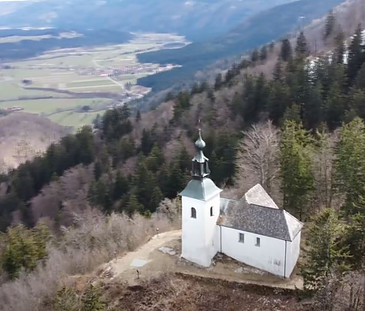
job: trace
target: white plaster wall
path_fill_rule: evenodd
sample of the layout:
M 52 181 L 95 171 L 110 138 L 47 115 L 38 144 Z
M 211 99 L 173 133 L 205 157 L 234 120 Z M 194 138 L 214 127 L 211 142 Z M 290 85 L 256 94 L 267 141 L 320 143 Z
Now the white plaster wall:
M 198 264 L 207 267 L 211 265 L 211 260 L 215 255 L 219 248 L 216 223 L 219 216 L 220 204 L 220 196 L 219 194 L 207 201 L 203 201 L 187 197 L 182 196 L 182 257 Z M 197 218 L 191 218 L 191 207 L 195 207 Z M 213 216 L 210 216 L 210 207 L 213 206 Z
M 223 253 L 235 259 L 244 263 L 269 272 L 275 275 L 284 276 L 285 254 L 285 241 L 247 232 L 225 227 L 222 226 L 222 243 L 221 247 Z M 244 233 L 245 237 L 244 243 L 239 242 L 239 232 Z M 255 246 L 256 242 L 256 237 L 260 237 L 260 246 Z
M 285 277 L 289 278 L 294 269 L 295 266 L 299 257 L 300 249 L 301 232 L 299 232 L 292 242 L 287 241 L 287 253 Z

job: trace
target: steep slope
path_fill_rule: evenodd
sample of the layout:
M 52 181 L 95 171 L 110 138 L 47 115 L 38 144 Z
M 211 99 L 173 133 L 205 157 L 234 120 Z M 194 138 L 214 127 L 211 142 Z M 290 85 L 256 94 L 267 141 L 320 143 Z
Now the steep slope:
M 194 43 L 178 50 L 166 50 L 141 54 L 138 56 L 140 61 L 145 62 L 172 63 L 182 65 L 182 67 L 150 77 L 139 79 L 138 83 L 159 90 L 166 88 L 179 81 L 190 76 L 198 70 L 220 59 L 238 54 L 276 39 L 292 31 L 305 24 L 309 24 L 314 19 L 322 16 L 331 9 L 345 0 L 301 0 L 274 8 L 259 14 L 249 19 L 228 33 L 213 40 L 201 43 Z
M 14 12 L 2 17 L 0 26 L 17 27 L 25 26 L 38 27 L 48 26 L 60 28 L 77 29 L 115 29 L 127 31 L 167 32 L 176 32 L 187 36 L 191 39 L 205 38 L 218 35 L 232 28 L 246 18 L 263 10 L 285 3 L 292 2 L 293 0 L 215 0 L 212 1 L 202 0 L 187 1 L 183 0 L 139 0 L 135 1 L 121 0 L 100 1 L 96 0 L 76 0 L 66 1 L 50 0 L 48 1 L 38 1 L 29 5 L 24 5 Z M 4 5 L 0 1 L 0 12 Z
M 48 148 L 49 144 L 57 141 L 62 137 L 69 133 L 68 129 L 52 122 L 47 119 L 33 114 L 21 113 L 12 113 L 6 116 L 0 116 L 0 173 L 4 170 L 17 167 L 20 164 L 28 160 L 30 160 L 35 156 L 43 153 Z

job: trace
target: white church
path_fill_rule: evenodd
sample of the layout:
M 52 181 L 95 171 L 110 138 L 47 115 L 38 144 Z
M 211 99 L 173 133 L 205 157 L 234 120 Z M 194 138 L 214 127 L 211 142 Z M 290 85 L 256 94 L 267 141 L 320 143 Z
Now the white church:
M 195 144 L 198 152 L 192 161 L 192 179 L 180 194 L 182 198 L 182 257 L 201 266 L 209 267 L 214 256 L 219 252 L 245 264 L 255 267 L 281 277 L 289 278 L 299 258 L 302 223 L 286 211 L 278 207 L 261 185 L 258 184 L 252 188 L 239 200 L 224 199 L 220 197 L 221 191 L 209 177 L 208 158 L 204 157 L 203 150 L 205 145 L 199 129 L 199 137 Z

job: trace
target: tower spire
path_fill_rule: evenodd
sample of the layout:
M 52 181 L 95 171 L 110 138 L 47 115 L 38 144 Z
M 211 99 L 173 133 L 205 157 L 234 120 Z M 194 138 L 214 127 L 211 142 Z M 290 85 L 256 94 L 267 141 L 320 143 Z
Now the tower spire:
M 193 178 L 202 179 L 209 176 L 210 172 L 208 164 L 209 160 L 204 154 L 203 151 L 204 147 L 205 149 L 206 144 L 202 138 L 201 129 L 200 127 L 199 129 L 199 136 L 196 142 L 195 141 L 195 145 L 197 152 L 197 153 L 193 159 L 192 160 L 192 176 Z

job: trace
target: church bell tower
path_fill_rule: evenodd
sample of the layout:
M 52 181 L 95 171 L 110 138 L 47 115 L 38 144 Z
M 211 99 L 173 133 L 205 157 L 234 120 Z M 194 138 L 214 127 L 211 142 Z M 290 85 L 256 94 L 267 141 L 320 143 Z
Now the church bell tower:
M 182 199 L 182 257 L 197 264 L 207 267 L 210 266 L 212 259 L 218 251 L 219 242 L 217 225 L 216 225 L 220 212 L 220 190 L 209 177 L 210 172 L 208 163 L 209 159 L 205 157 L 203 150 L 206 145 L 201 135 L 201 131 L 199 128 L 199 137 L 195 144 L 196 150 L 196 154 L 192 161 L 192 170 L 191 172 L 192 178 L 180 195 Z

